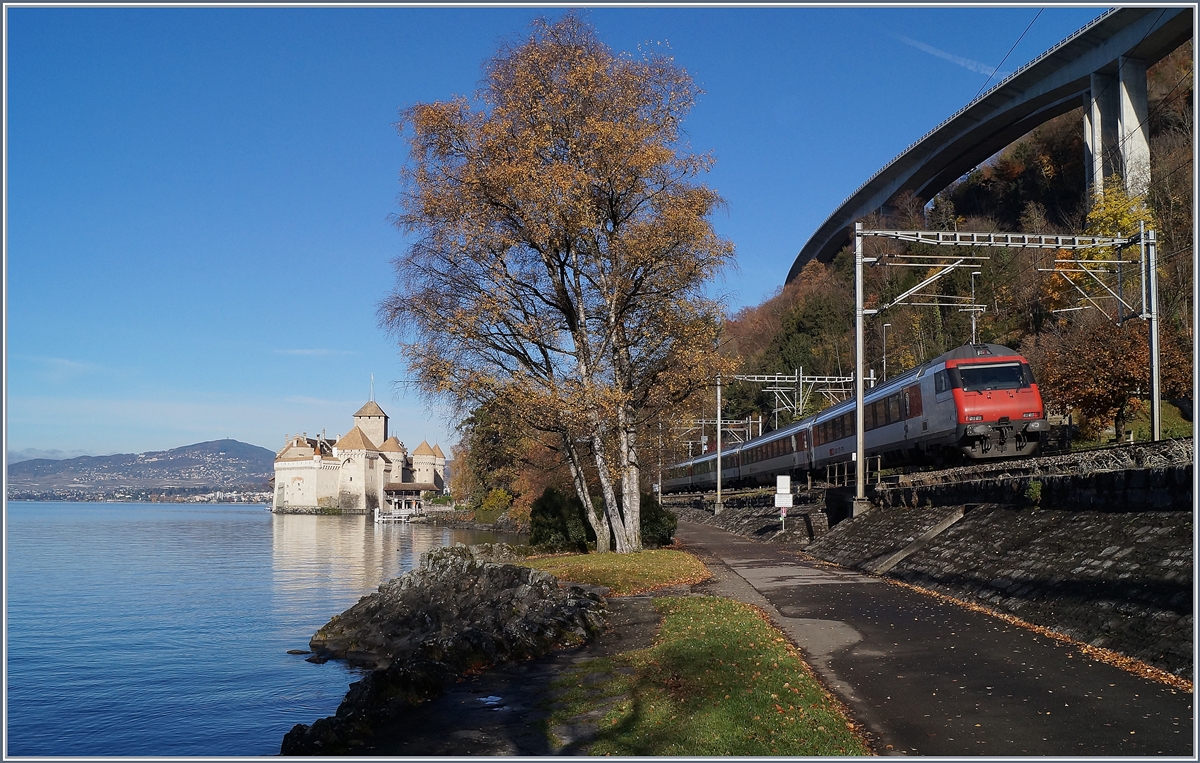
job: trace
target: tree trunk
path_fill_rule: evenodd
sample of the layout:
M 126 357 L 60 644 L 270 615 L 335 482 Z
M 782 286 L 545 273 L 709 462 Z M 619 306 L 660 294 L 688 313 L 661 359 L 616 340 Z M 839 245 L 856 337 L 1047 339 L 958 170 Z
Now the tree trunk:
M 596 553 L 606 553 L 610 551 L 611 539 L 609 524 L 605 513 L 597 516 L 588 490 L 581 460 L 577 449 L 569 434 L 563 433 L 563 438 L 568 457 L 568 462 L 578 498 L 582 503 L 585 515 L 597 538 L 596 547 Z
M 629 553 L 632 549 L 628 548 L 627 533 L 609 470 L 608 461 L 604 451 L 604 439 L 602 435 L 602 425 L 593 418 L 595 427 L 591 436 L 594 454 L 604 503 L 605 513 L 615 541 L 615 549 L 617 553 Z
M 625 543 L 630 552 L 642 551 L 642 541 L 640 533 L 640 463 L 638 459 L 636 447 L 636 433 L 630 423 L 631 416 L 625 406 L 621 406 L 618 412 L 621 482 L 622 480 L 622 500 L 621 505 L 624 523 Z

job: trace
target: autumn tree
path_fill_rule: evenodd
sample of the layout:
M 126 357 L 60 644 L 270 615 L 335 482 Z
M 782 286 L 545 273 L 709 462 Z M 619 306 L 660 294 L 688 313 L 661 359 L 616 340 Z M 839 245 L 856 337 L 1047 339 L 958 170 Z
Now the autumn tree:
M 1131 413 L 1140 406 L 1139 399 L 1148 394 L 1150 386 L 1150 361 L 1147 323 L 1141 320 L 1129 320 L 1118 327 L 1093 310 L 1076 322 L 1027 338 L 1019 349 L 1029 360 L 1047 406 L 1061 413 L 1076 409 L 1090 419 L 1104 423 L 1113 422 L 1119 437 Z M 1191 364 L 1185 341 L 1170 333 L 1161 344 L 1162 393 L 1167 397 L 1191 395 Z
M 704 296 L 703 286 L 732 256 L 732 245 L 715 234 L 708 218 L 722 200 L 697 179 L 712 166 L 712 157 L 691 152 L 681 137 L 681 126 L 698 93 L 688 73 L 663 55 L 615 55 L 576 13 L 568 13 L 556 22 L 537 20 L 528 39 L 504 47 L 486 66 L 484 82 L 474 97 L 414 105 L 401 112 L 400 130 L 410 143 L 410 161 L 401 172 L 402 191 L 396 223 L 413 243 L 397 261 L 398 284 L 381 306 L 381 322 L 396 334 L 411 371 L 431 393 L 448 397 L 464 409 L 499 398 L 529 426 L 557 436 L 582 504 L 589 507 L 588 471 L 600 488 L 605 513 L 594 524 L 601 552 L 611 537 L 618 552 L 640 550 L 641 433 L 648 419 L 679 404 L 727 364 L 716 352 L 721 306 Z

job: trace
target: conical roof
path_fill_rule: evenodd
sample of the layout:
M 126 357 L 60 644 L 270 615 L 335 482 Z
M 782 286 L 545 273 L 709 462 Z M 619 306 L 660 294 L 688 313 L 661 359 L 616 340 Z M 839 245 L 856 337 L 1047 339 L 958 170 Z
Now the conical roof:
M 340 450 L 365 450 L 376 451 L 376 447 L 359 427 L 355 426 L 337 442 L 336 447 Z
M 436 456 L 435 451 L 431 448 L 427 442 L 423 440 L 416 448 L 411 455 L 418 456 Z
M 386 416 L 385 412 L 382 410 L 374 400 L 370 400 L 355 413 L 353 417 L 382 416 Z
M 435 456 L 442 459 L 445 459 L 445 455 L 438 444 L 435 444 L 432 449 Z
M 401 444 L 396 436 L 392 436 L 385 440 L 384 443 L 378 448 L 382 452 L 402 452 Z

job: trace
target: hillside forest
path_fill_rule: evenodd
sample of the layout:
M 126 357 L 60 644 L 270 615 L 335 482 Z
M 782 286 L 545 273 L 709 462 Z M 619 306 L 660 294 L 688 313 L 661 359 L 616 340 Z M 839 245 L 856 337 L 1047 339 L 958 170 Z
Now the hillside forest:
M 865 228 L 1113 235 L 1136 233 L 1140 222 L 1157 232 L 1162 397 L 1189 409 L 1192 396 L 1193 317 L 1193 47 L 1190 41 L 1148 70 L 1151 183 L 1146 198 L 1128 198 L 1118 176 L 1106 180 L 1102 195 L 1093 196 L 1085 186 L 1082 108 L 1056 117 L 1015 142 L 931 200 L 902 196 L 881 212 L 863 220 Z M 1025 249 L 973 251 L 939 246 L 939 254 L 986 254 L 974 278 L 975 303 L 987 306 L 977 317 L 977 341 L 1009 346 L 1028 357 L 1050 414 L 1070 415 L 1083 437 L 1093 439 L 1145 412 L 1149 390 L 1148 323 L 1134 316 L 1118 320 L 1113 298 L 1099 299 L 1095 288 L 1087 289 L 1092 303 L 1064 275 L 1053 272 L 1055 259 L 1069 257 L 1065 252 Z M 854 366 L 854 254 L 848 245 L 828 265 L 814 261 L 762 304 L 741 309 L 723 323 L 722 348 L 744 374 L 795 373 L 849 376 Z M 482 406 L 463 422 L 451 487 L 457 498 L 489 513 L 507 511 L 519 523 L 546 487 L 570 485 L 561 457 L 545 439 L 497 409 Z M 944 306 L 896 306 L 866 320 L 865 362 L 878 378 L 883 372 L 885 322 L 888 376 L 896 374 L 971 340 L 971 315 L 949 299 Z M 715 395 L 710 393 L 648 430 L 646 484 L 654 483 L 658 466 L 688 452 L 682 422 L 715 417 Z M 759 385 L 733 381 L 723 387 L 723 416 L 730 420 L 761 417 L 764 431 L 792 420 Z M 917 268 L 868 266 L 865 275 L 865 306 L 884 304 L 934 273 Z M 971 296 L 971 269 L 959 269 L 923 290 L 924 295 Z M 1137 248 L 1125 253 L 1122 292 L 1138 312 Z M 930 252 L 894 240 L 867 238 L 865 255 Z M 1118 254 L 1105 250 L 1080 256 L 1113 260 Z M 815 394 L 806 415 L 829 403 Z M 791 260 L 780 258 L 779 279 Z

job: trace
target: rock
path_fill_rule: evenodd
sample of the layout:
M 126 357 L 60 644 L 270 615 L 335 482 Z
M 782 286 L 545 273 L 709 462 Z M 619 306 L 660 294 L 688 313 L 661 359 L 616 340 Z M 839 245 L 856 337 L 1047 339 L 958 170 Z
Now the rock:
M 289 649 L 286 653 L 290 655 L 306 655 L 311 654 L 311 650 L 293 649 Z
M 444 686 L 462 674 L 498 663 L 541 656 L 558 645 L 583 642 L 603 629 L 604 598 L 578 586 L 561 586 L 555 577 L 539 570 L 489 560 L 523 558 L 525 550 L 501 544 L 436 549 L 422 556 L 419 568 L 386 583 L 318 630 L 309 644 L 315 653 L 309 660 L 338 658 L 375 669 L 352 686 L 334 716 L 307 726 L 300 724 L 285 736 L 281 754 L 343 754 L 378 722 L 440 693 Z

